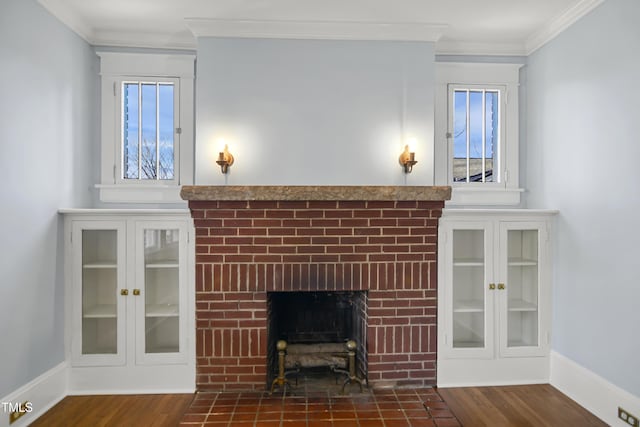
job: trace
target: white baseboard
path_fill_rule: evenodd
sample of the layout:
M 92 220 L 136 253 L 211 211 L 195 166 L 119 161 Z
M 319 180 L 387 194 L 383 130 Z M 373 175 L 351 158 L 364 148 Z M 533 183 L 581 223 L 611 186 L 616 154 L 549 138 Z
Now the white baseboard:
M 10 426 L 13 427 L 23 427 L 28 425 L 55 405 L 67 395 L 68 374 L 67 363 L 63 362 L 33 380 L 10 394 L 2 398 L 1 402 L 7 402 L 13 404 L 20 404 L 26 402 L 31 402 L 32 411 L 28 412 Z M 0 427 L 9 427 L 9 411 L 5 412 L 3 406 L 0 406 Z
M 612 426 L 629 427 L 626 423 L 618 418 L 618 407 L 622 407 L 636 416 L 640 416 L 640 398 L 612 384 L 603 378 L 557 352 L 551 351 L 550 384 L 555 387 L 602 420 Z

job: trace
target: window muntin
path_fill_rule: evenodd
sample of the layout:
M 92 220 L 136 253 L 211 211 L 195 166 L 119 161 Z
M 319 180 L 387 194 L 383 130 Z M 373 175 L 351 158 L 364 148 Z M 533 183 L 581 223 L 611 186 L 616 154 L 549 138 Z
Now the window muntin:
M 167 181 L 174 180 L 177 162 L 176 137 L 175 126 L 177 107 L 177 86 L 175 81 L 123 81 L 121 90 L 122 98 L 122 133 L 121 146 L 122 150 L 121 179 L 128 181 Z
M 497 88 L 466 86 L 451 86 L 449 98 L 452 105 L 451 112 L 451 136 L 453 140 L 451 176 L 452 182 L 456 184 L 501 182 L 500 167 L 502 112 L 500 106 L 501 91 Z

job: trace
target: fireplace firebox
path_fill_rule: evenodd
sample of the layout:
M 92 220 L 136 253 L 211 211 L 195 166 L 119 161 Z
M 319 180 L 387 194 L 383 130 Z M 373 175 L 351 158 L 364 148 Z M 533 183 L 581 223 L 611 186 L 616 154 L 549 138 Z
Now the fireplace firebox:
M 278 358 L 276 345 L 279 340 L 286 341 L 290 349 L 297 344 L 317 344 L 308 348 L 321 349 L 321 345 L 328 344 L 328 348 L 334 348 L 346 354 L 346 341 L 353 340 L 357 344 L 356 353 L 357 358 L 356 370 L 359 378 L 366 379 L 367 375 L 366 341 L 367 319 L 366 312 L 367 302 L 367 293 L 362 291 L 349 292 L 318 291 L 314 292 L 267 292 L 268 343 L 267 347 L 269 374 L 268 383 L 270 384 L 278 371 Z M 326 367 L 330 367 L 332 363 L 327 361 Z M 346 369 L 346 365 L 340 365 L 339 368 Z M 320 366 L 324 365 L 321 361 Z

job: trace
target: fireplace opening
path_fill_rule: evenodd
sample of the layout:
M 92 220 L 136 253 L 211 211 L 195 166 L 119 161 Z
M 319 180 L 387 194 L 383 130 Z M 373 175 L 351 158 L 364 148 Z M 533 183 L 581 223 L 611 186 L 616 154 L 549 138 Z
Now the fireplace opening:
M 278 374 L 278 352 L 275 345 L 281 340 L 286 341 L 288 346 L 288 370 L 293 370 L 295 365 L 301 369 L 299 373 L 291 375 L 289 378 L 295 392 L 295 383 L 306 390 L 326 388 L 337 383 L 341 386 L 346 377 L 332 371 L 331 366 L 345 370 L 349 370 L 346 345 L 349 340 L 356 341 L 356 376 L 366 382 L 367 377 L 366 331 L 367 325 L 367 291 L 337 292 L 317 292 L 268 292 L 267 297 L 268 337 L 267 366 L 269 386 Z

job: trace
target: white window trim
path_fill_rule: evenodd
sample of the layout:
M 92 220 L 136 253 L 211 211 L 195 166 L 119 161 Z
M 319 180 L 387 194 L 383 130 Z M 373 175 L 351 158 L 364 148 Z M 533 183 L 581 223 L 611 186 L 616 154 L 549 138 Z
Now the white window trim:
M 469 206 L 486 205 L 508 206 L 520 204 L 520 196 L 523 191 L 519 186 L 519 70 L 523 64 L 463 63 L 436 63 L 435 118 L 435 185 L 452 185 L 452 196 L 447 206 Z M 468 183 L 458 184 L 452 182 L 450 171 L 452 166 L 452 157 L 451 153 L 453 141 L 446 136 L 450 132 L 448 120 L 449 110 L 449 88 L 451 84 L 497 87 L 505 87 L 502 102 L 504 108 L 502 138 L 500 174 L 504 181 L 498 185 L 489 182 L 484 184 Z
M 96 185 L 100 192 L 100 201 L 105 202 L 146 203 L 184 203 L 179 194 L 181 185 L 192 185 L 194 181 L 194 81 L 194 55 L 103 52 L 97 52 L 102 62 L 100 67 L 102 100 L 101 149 L 101 183 Z M 179 80 L 179 115 L 176 126 L 182 129 L 176 146 L 178 163 L 175 167 L 176 173 L 175 179 L 169 183 L 163 180 L 126 182 L 118 177 L 120 157 L 118 153 L 121 148 L 121 109 L 119 92 L 122 80 L 153 78 L 175 78 Z

